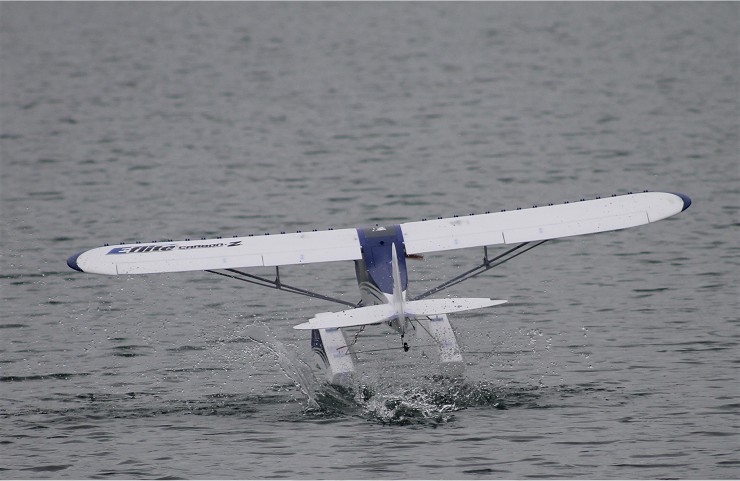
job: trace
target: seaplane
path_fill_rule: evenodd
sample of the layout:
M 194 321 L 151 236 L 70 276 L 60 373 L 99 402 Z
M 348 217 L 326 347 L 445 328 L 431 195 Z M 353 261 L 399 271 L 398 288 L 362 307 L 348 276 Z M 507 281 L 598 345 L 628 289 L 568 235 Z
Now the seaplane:
M 126 275 L 202 271 L 294 294 L 312 297 L 342 305 L 348 309 L 320 313 L 293 328 L 311 331 L 311 347 L 331 384 L 348 384 L 355 374 L 358 360 L 355 346 L 361 333 L 369 326 L 379 326 L 401 336 L 397 349 L 409 351 L 408 333 L 422 334 L 437 349 L 439 362 L 446 375 L 461 375 L 464 367 L 462 353 L 448 316 L 455 313 L 501 305 L 508 301 L 485 298 L 431 298 L 444 290 L 480 275 L 553 239 L 620 230 L 656 222 L 685 211 L 692 203 L 685 194 L 645 191 L 572 202 L 409 222 L 393 225 L 234 237 L 209 239 L 108 245 L 84 251 L 67 258 L 68 267 L 80 272 L 108 275 Z M 354 303 L 284 283 L 279 275 L 281 266 L 353 260 L 361 301 Z M 407 297 L 408 277 L 406 259 L 420 258 L 427 253 L 478 247 L 483 249 L 483 262 L 421 294 Z M 274 267 L 275 278 L 258 276 L 244 269 Z M 497 245 L 505 246 L 500 254 L 489 257 L 488 248 Z

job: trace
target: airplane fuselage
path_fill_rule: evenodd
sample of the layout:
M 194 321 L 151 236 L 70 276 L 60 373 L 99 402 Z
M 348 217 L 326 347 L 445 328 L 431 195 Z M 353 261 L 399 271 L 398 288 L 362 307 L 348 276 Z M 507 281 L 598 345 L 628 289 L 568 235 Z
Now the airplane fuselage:
M 408 281 L 405 250 L 402 231 L 399 225 L 391 225 L 357 229 L 361 247 L 362 259 L 355 261 L 355 270 L 363 306 L 403 302 L 406 300 L 406 296 Z M 406 319 L 396 319 L 388 324 L 403 335 L 406 325 Z M 394 267 L 396 267 L 400 283 L 396 283 L 394 277 Z M 400 285 L 400 292 L 396 285 Z

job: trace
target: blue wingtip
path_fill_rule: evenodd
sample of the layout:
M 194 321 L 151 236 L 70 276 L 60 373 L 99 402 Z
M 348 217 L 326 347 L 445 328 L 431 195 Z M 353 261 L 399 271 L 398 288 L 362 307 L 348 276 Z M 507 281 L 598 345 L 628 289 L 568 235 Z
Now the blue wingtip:
M 84 252 L 80 252 L 72 256 L 67 259 L 67 265 L 71 268 L 75 270 L 81 272 L 85 272 L 78 266 L 77 261 L 78 257 Z
M 692 201 L 690 197 L 684 194 L 680 193 L 672 193 L 675 195 L 681 198 L 684 204 L 682 210 L 682 212 L 688 209 L 692 203 Z

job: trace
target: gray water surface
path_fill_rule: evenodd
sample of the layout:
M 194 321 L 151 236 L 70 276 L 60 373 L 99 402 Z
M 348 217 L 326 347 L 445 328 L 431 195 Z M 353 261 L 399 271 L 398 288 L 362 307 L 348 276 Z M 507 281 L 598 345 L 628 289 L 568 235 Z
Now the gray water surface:
M 80 3 L 1 3 L 0 8 L 0 131 L 1 163 L 0 476 L 4 478 L 576 478 L 738 478 L 740 458 L 738 435 L 738 273 L 740 6 L 736 3 Z M 365 353 L 356 384 L 345 391 L 325 385 L 304 333 L 291 327 L 335 305 L 254 287 L 204 273 L 111 277 L 74 273 L 64 262 L 73 253 L 108 243 L 364 226 L 554 203 L 645 189 L 687 193 L 695 201 L 688 211 L 660 223 L 626 231 L 549 242 L 489 274 L 450 290 L 449 295 L 509 299 L 503 306 L 452 317 L 467 363 L 464 379 L 443 379 L 422 348 Z M 357 301 L 352 263 L 285 267 L 282 281 Z M 478 249 L 428 255 L 408 265 L 411 296 L 478 263 L 484 253 Z M 399 340 L 375 327 L 362 342 L 396 348 Z

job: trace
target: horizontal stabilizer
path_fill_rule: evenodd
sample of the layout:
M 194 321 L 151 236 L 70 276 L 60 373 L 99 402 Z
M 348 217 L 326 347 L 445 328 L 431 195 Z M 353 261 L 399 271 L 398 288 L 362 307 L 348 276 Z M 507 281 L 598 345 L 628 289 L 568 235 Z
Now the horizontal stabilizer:
M 506 303 L 506 300 L 495 300 L 487 298 L 448 298 L 446 299 L 429 299 L 413 301 L 406 301 L 405 306 L 406 314 L 410 317 L 434 316 L 441 314 L 446 314 L 494 306 Z
M 395 317 L 395 311 L 391 304 L 383 304 L 333 312 L 326 312 L 317 314 L 307 322 L 294 326 L 294 329 L 302 330 L 321 329 L 330 329 L 375 324 L 391 320 Z
M 352 309 L 336 312 L 327 312 L 318 314 L 307 322 L 294 326 L 294 329 L 303 330 L 345 328 L 380 323 L 395 319 L 398 315 L 392 304 L 383 304 Z M 448 299 L 428 299 L 408 302 L 404 303 L 405 315 L 410 318 L 432 316 L 499 305 L 508 301 L 502 300 L 494 300 L 487 298 L 452 298 Z

